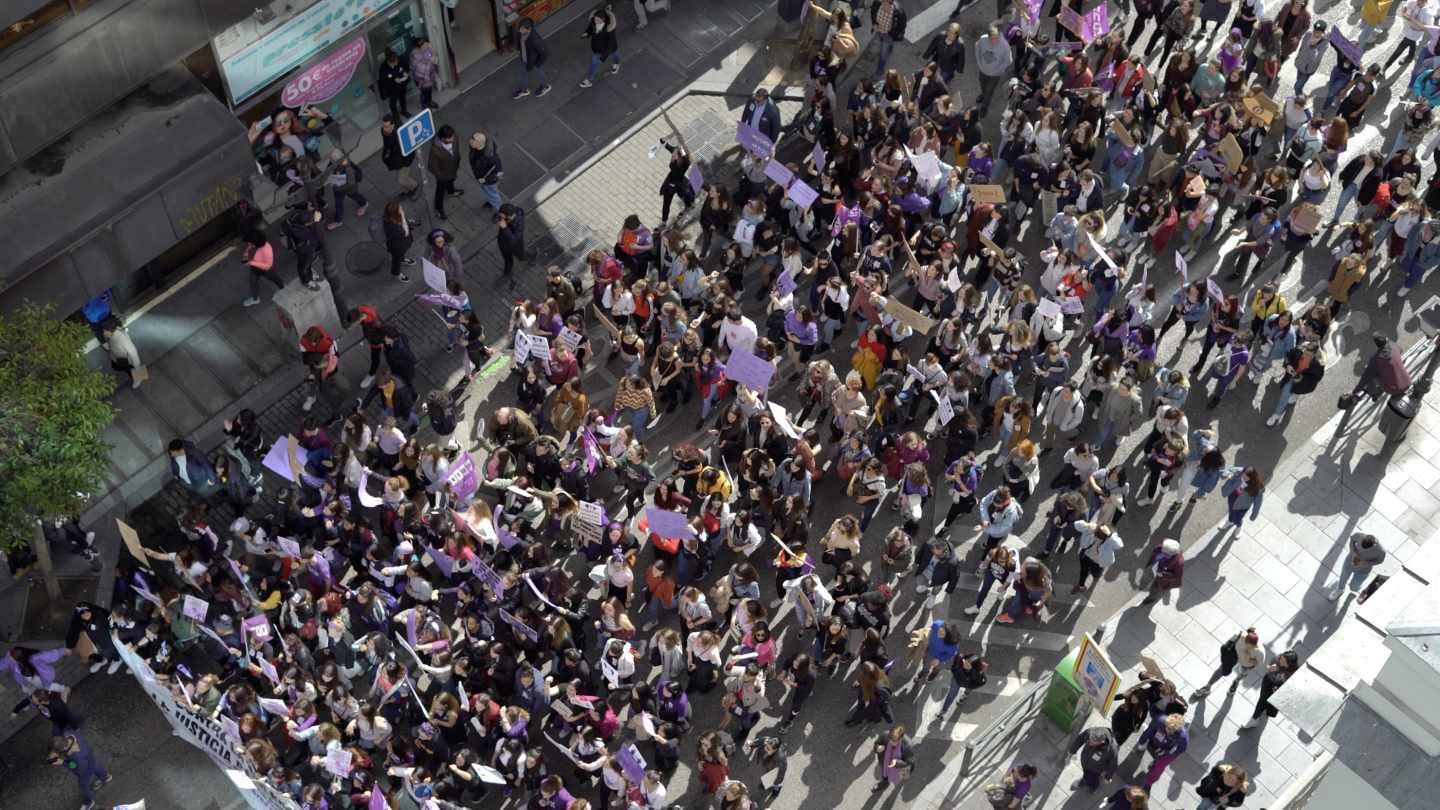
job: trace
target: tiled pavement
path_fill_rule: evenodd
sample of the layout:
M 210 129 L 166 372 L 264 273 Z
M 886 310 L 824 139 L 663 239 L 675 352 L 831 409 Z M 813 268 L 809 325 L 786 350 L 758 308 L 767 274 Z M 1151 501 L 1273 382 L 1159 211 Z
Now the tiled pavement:
M 1207 681 L 1218 662 L 1220 644 L 1247 626 L 1256 626 L 1270 657 L 1289 648 L 1299 652 L 1303 669 L 1272 699 L 1282 714 L 1254 731 L 1241 731 L 1253 712 L 1259 680 L 1253 675 L 1235 696 L 1226 696 L 1223 681 L 1207 699 L 1193 704 L 1189 714 L 1190 746 L 1151 789 L 1151 808 L 1177 810 L 1195 806 L 1194 787 L 1211 766 L 1225 760 L 1247 767 L 1255 787 L 1245 806 L 1276 808 L 1275 800 L 1317 761 L 1333 755 L 1364 762 L 1353 766 L 1401 810 L 1433 807 L 1440 774 L 1406 761 L 1413 748 L 1381 726 L 1337 714 L 1343 696 L 1384 661 L 1373 654 L 1387 624 L 1414 592 L 1435 581 L 1440 568 L 1440 505 L 1433 486 L 1440 480 L 1440 407 L 1428 400 L 1401 441 L 1386 443 L 1377 404 L 1362 405 L 1342 431 L 1338 414 L 1283 466 L 1268 487 L 1260 516 L 1237 533 L 1216 531 L 1187 552 L 1184 586 L 1168 599 L 1148 608 L 1139 604 L 1143 592 L 1103 627 L 1102 644 L 1123 674 L 1122 689 L 1136 682 L 1143 656 L 1155 661 L 1185 696 Z M 1064 752 L 1069 738 L 1038 712 L 1038 702 L 1021 708 L 1010 731 L 974 741 L 978 746 L 969 774 L 961 776 L 953 761 L 916 796 L 915 807 L 977 810 L 989 806 L 978 790 L 1016 762 L 1031 762 L 1039 767 L 1032 808 L 1092 807 L 1096 798 L 1069 790 L 1080 769 Z M 1376 534 L 1390 555 L 1379 571 L 1392 578 L 1362 606 L 1349 595 L 1334 603 L 1326 597 L 1343 565 L 1345 543 L 1353 532 Z M 1101 796 L 1145 773 L 1133 738 L 1121 752 L 1120 774 Z M 1407 353 L 1418 380 L 1426 346 L 1422 343 Z M 1109 723 L 1095 714 L 1078 727 Z M 941 695 L 932 693 L 927 719 Z

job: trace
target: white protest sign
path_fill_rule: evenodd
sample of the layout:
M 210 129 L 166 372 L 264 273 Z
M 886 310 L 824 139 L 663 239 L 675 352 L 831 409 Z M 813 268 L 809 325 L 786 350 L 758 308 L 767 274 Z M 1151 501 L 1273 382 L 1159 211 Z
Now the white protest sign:
M 183 614 L 199 622 L 204 622 L 208 613 L 209 603 L 192 595 L 186 595 L 183 607 Z
M 353 755 L 349 750 L 341 748 L 327 750 L 324 765 L 326 770 L 335 776 L 343 778 L 349 775 L 353 766 Z
M 436 266 L 427 259 L 422 257 L 422 267 L 424 279 L 429 287 L 439 293 L 443 294 L 447 293 L 447 279 L 445 271 Z

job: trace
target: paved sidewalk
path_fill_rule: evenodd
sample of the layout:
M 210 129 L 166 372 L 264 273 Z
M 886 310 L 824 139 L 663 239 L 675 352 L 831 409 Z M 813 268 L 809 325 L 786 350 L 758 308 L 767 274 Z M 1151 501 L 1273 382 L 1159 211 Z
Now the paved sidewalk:
M 1345 694 L 1384 661 L 1368 654 L 1383 636 L 1383 629 L 1414 592 L 1435 580 L 1440 563 L 1440 499 L 1435 495 L 1440 476 L 1440 407 L 1428 399 L 1402 440 L 1387 445 L 1379 427 L 1381 406 L 1373 401 L 1359 407 L 1342 433 L 1338 413 L 1282 466 L 1267 488 L 1260 516 L 1238 532 L 1218 529 L 1186 552 L 1185 585 L 1168 599 L 1149 607 L 1139 604 L 1143 591 L 1103 627 L 1101 642 L 1122 674 L 1122 690 L 1137 682 L 1143 656 L 1153 660 L 1187 697 L 1207 681 L 1217 665 L 1221 643 L 1250 625 L 1258 630 L 1269 660 L 1286 649 L 1298 651 L 1303 669 L 1273 699 L 1282 713 L 1253 731 L 1240 729 L 1251 717 L 1258 694 L 1258 672 L 1247 679 L 1236 695 L 1226 695 L 1225 680 L 1189 711 L 1190 747 L 1153 786 L 1150 806 L 1156 810 L 1179 810 L 1196 806 L 1195 786 L 1211 766 L 1223 761 L 1245 766 L 1255 787 L 1245 806 L 1276 808 L 1275 799 L 1319 759 L 1342 750 L 1366 762 L 1368 781 L 1386 783 L 1385 798 L 1400 808 L 1433 807 L 1440 774 L 1404 765 L 1408 744 L 1380 727 L 1337 729 L 1333 716 Z M 969 774 L 961 778 L 954 762 L 917 797 L 915 806 L 975 810 L 989 806 L 978 791 L 1018 761 L 1038 766 L 1033 808 L 1084 807 L 1146 773 L 1133 737 L 1121 752 L 1120 775 L 1096 797 L 1068 790 L 1081 771 L 1067 751 L 1070 738 L 1038 713 L 1039 700 L 1017 707 L 1015 731 L 981 742 Z M 1348 593 L 1335 603 L 1327 598 L 1344 564 L 1345 543 L 1355 531 L 1376 535 L 1390 556 L 1379 571 L 1392 578 L 1362 606 Z M 1407 361 L 1417 379 L 1426 357 L 1423 343 L 1408 351 Z M 1286 706 L 1305 711 L 1304 717 L 1287 718 Z M 1082 727 L 1109 723 L 1094 714 Z M 1149 583 L 1131 573 L 1132 582 L 1144 588 Z

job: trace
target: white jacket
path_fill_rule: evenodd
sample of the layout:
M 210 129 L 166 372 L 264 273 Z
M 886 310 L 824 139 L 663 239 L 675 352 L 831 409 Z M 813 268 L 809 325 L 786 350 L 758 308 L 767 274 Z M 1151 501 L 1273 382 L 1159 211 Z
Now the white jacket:
M 757 327 L 752 319 L 742 316 L 739 322 L 733 322 L 726 318 L 722 320 L 719 335 L 719 345 L 731 351 L 741 350 L 752 352 L 758 336 Z

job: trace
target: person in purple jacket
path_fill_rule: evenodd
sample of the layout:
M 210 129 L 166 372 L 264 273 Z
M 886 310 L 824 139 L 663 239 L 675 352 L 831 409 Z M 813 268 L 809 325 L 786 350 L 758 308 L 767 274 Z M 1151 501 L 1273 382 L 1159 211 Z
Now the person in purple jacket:
M 55 668 L 59 660 L 69 654 L 69 650 L 63 647 L 45 651 L 39 651 L 27 647 L 17 646 L 12 648 L 0 662 L 0 671 L 7 672 L 15 679 L 21 693 L 27 696 L 38 689 L 49 689 L 56 692 L 63 692 L 63 687 L 56 682 Z M 12 710 L 18 712 L 30 703 L 28 697 Z

